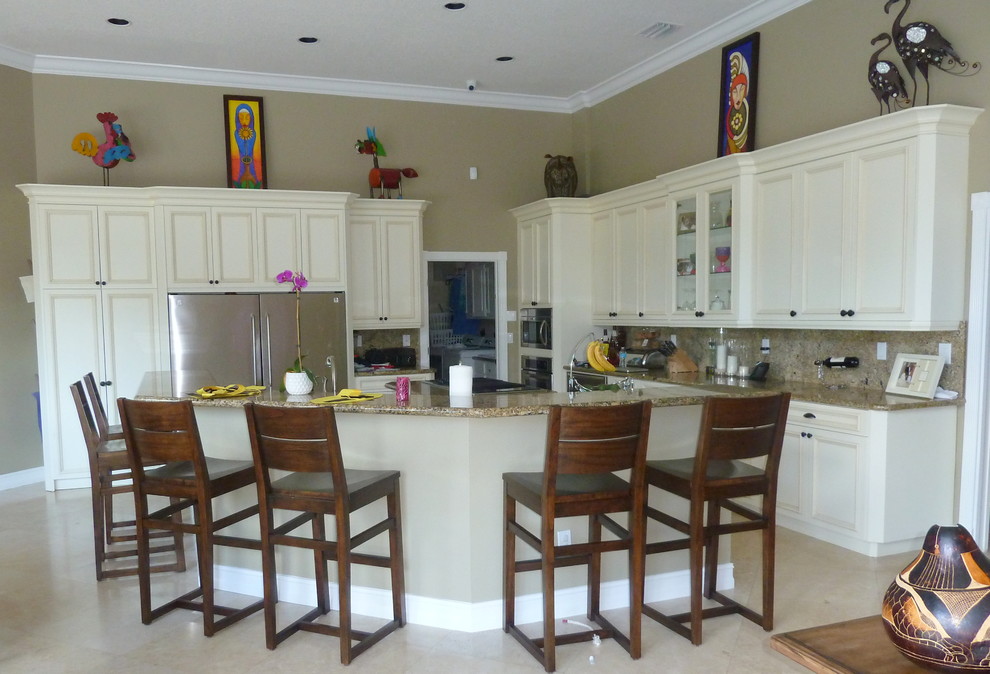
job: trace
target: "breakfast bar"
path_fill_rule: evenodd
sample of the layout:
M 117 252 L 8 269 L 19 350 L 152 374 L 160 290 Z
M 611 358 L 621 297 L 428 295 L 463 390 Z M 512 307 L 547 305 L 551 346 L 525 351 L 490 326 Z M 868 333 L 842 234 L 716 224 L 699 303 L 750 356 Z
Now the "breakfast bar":
M 576 394 L 572 401 L 566 394 L 542 392 L 473 395 L 468 401 L 452 401 L 442 390 L 413 381 L 408 403 L 398 403 L 390 392 L 377 399 L 334 406 L 343 454 L 348 468 L 400 470 L 408 614 L 410 622 L 466 631 L 492 629 L 501 626 L 502 473 L 509 471 L 540 471 L 543 467 L 546 414 L 550 405 L 612 405 L 649 399 L 654 405 L 649 453 L 650 458 L 692 456 L 695 446 L 702 402 L 712 392 L 693 387 L 659 385 L 630 392 L 601 391 Z M 310 405 L 307 398 L 290 398 L 269 392 L 258 397 L 193 400 L 207 454 L 227 458 L 245 458 L 251 454 L 242 407 L 247 399 L 261 404 Z M 260 559 L 249 551 L 226 549 L 218 551 L 220 588 L 260 595 Z M 686 555 L 670 554 L 651 561 L 652 593 L 648 601 L 686 595 L 686 582 L 677 574 L 686 568 Z M 378 569 L 355 569 L 355 612 L 376 616 L 388 614 L 387 593 Z M 307 603 L 306 590 L 294 597 L 295 579 L 312 577 L 312 557 L 298 550 L 279 551 L 280 596 L 290 602 Z M 625 558 L 619 555 L 605 560 L 603 601 L 620 607 L 627 599 Z M 584 571 L 572 568 L 560 571 L 557 584 L 565 614 L 583 613 Z M 519 618 L 538 619 L 539 574 L 526 574 L 520 578 Z M 587 525 L 575 519 L 574 542 L 582 540 Z M 250 535 L 253 522 L 244 523 L 244 535 Z M 369 522 L 382 513 L 366 513 Z

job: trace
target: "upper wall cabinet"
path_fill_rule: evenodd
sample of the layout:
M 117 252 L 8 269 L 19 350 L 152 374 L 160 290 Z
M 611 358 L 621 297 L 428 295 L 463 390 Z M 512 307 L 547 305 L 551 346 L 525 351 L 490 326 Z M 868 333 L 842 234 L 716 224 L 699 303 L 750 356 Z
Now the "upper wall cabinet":
M 964 317 L 969 129 L 982 110 L 943 105 L 910 109 L 755 152 L 757 173 L 754 180 L 753 297 L 752 324 L 769 327 L 919 330 L 955 329 Z
M 669 200 L 658 190 L 655 182 L 609 193 L 610 198 L 595 200 L 595 208 L 607 207 L 593 214 L 591 225 L 592 303 L 593 320 L 599 324 L 623 324 L 652 325 L 667 320 L 671 313 L 669 270 L 673 260 L 673 238 L 670 223 Z
M 314 289 L 343 290 L 346 284 L 346 251 L 345 226 L 347 205 L 353 198 L 352 194 L 269 191 L 213 190 L 186 188 L 168 188 L 164 197 L 159 199 L 163 214 L 167 259 L 167 281 L 170 289 L 199 290 L 272 290 L 276 275 L 285 270 L 302 271 Z
M 348 285 L 348 307 L 354 329 L 399 328 L 419 328 L 422 322 L 422 290 L 421 267 L 422 243 L 422 215 L 429 202 L 410 200 L 368 200 L 360 199 L 355 202 L 349 219 L 347 240 L 349 252 Z

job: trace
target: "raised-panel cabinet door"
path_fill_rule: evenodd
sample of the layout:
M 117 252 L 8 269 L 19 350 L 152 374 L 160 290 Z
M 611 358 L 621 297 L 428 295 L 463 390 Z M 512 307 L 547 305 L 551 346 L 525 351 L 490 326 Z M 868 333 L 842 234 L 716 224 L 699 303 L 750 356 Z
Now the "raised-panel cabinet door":
M 78 416 L 70 391 L 71 384 L 82 379 L 89 372 L 93 372 L 98 382 L 103 381 L 104 365 L 102 354 L 102 322 L 101 291 L 95 289 L 86 291 L 59 290 L 44 292 L 42 298 L 45 324 L 47 329 L 40 348 L 44 398 L 43 405 L 43 434 L 47 487 L 51 489 L 58 487 L 61 481 L 84 478 L 88 481 L 89 469 L 88 458 Z
M 909 280 L 913 275 L 916 262 L 914 196 L 911 192 L 915 173 L 913 143 L 897 143 L 890 146 L 856 154 L 858 222 L 855 258 L 855 293 L 854 304 L 860 319 L 906 316 L 911 310 Z
M 793 253 L 799 240 L 799 229 L 803 222 L 799 210 L 798 181 L 793 170 L 789 168 L 757 176 L 755 182 L 757 216 L 754 220 L 755 235 L 754 262 L 755 293 L 754 310 L 756 318 L 778 322 L 790 316 L 790 312 L 799 309 L 800 292 L 796 292 L 794 286 L 795 274 L 800 278 L 800 271 L 795 269 L 798 259 Z
M 777 495 L 777 507 L 797 514 L 802 513 L 804 508 L 802 503 L 804 491 L 802 481 L 803 443 L 802 431 L 788 426 L 785 431 L 783 447 L 778 472 Z
M 214 281 L 220 285 L 251 285 L 259 281 L 255 241 L 255 209 L 237 209 L 224 207 L 213 209 L 213 233 Z
M 552 266 L 551 261 L 552 252 L 551 239 L 551 227 L 549 219 L 535 222 L 534 298 L 538 305 L 548 305 L 552 302 L 551 273 Z
M 300 271 L 302 256 L 301 251 L 300 214 L 297 209 L 258 209 L 258 245 L 260 261 L 261 279 L 258 280 L 263 284 L 266 279 L 275 282 L 275 277 L 284 270 Z
M 518 224 L 518 237 L 519 303 L 521 307 L 530 306 L 535 303 L 535 257 L 536 253 L 535 234 L 535 223 L 531 221 Z
M 156 232 L 153 207 L 100 207 L 100 238 L 102 278 L 108 286 L 154 288 L 157 284 Z
M 802 274 L 802 306 L 798 308 L 800 316 L 809 319 L 839 320 L 842 310 L 855 309 L 848 294 L 846 279 L 849 275 L 850 254 L 854 249 L 850 209 L 852 188 L 849 161 L 846 156 L 815 163 L 802 170 L 803 243 L 800 259 L 796 261 Z
M 863 473 L 860 465 L 862 456 L 866 450 L 864 438 L 814 429 L 807 440 L 809 448 L 811 475 L 811 510 L 809 514 L 813 520 L 858 533 L 862 530 L 861 520 L 865 517 L 866 505 L 862 500 L 864 496 L 859 488 L 860 477 Z
M 613 310 L 619 318 L 638 319 L 640 280 L 640 208 L 636 205 L 615 210 L 614 219 L 613 254 L 614 266 L 614 299 Z
M 98 216 L 96 206 L 43 206 L 38 208 L 39 221 L 35 224 L 39 231 L 41 244 L 38 251 L 41 257 L 38 261 L 39 271 L 46 284 L 85 287 L 93 287 L 101 281 L 99 262 Z
M 212 261 L 211 210 L 207 207 L 172 207 L 166 206 L 163 211 L 166 241 L 167 281 L 169 288 L 192 285 L 209 285 L 212 278 Z
M 673 234 L 670 227 L 670 220 L 667 200 L 658 200 L 642 205 L 642 219 L 641 242 L 637 266 L 640 270 L 639 306 L 645 320 L 654 321 L 667 317 L 671 313 L 670 306 L 671 289 L 670 270 L 675 263 L 672 251 Z
M 346 261 L 344 215 L 342 211 L 303 210 L 301 214 L 302 220 L 302 266 L 304 273 L 312 285 L 326 288 L 343 289 L 346 282 Z
M 382 240 L 384 252 L 382 258 L 384 283 L 386 290 L 383 307 L 388 318 L 388 327 L 397 326 L 417 325 L 421 322 L 420 291 L 421 282 L 420 273 L 420 247 L 418 219 L 406 217 L 383 217 L 382 222 Z
M 348 295 L 347 300 L 348 310 L 356 327 L 382 327 L 380 319 L 384 317 L 381 310 L 381 264 L 380 247 L 378 241 L 378 218 L 365 216 L 353 216 L 349 219 L 347 240 L 348 252 Z
M 595 320 L 608 323 L 616 310 L 615 293 L 616 242 L 613 211 L 608 211 L 594 215 L 591 224 L 592 296 L 592 315 Z
M 161 362 L 162 355 L 169 350 L 162 345 L 159 322 L 159 300 L 157 291 L 125 291 L 105 291 L 103 299 L 103 330 L 106 385 L 100 389 L 110 423 L 119 423 L 118 411 L 114 401 L 119 397 L 132 397 L 141 392 L 149 392 L 155 388 L 151 383 L 168 367 Z M 187 392 L 174 392 L 178 395 Z

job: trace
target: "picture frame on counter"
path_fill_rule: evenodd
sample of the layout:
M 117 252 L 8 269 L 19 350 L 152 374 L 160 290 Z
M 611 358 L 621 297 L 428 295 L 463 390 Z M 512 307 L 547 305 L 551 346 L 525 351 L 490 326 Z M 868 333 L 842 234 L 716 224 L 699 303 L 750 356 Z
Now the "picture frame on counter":
M 899 354 L 895 360 L 885 391 L 891 394 L 933 399 L 945 362 L 941 355 Z
M 224 95 L 223 99 L 225 120 L 225 137 L 227 184 L 228 188 L 259 189 L 267 188 L 267 177 L 263 101 L 261 97 L 254 96 Z
M 750 151 L 755 149 L 757 82 L 760 36 L 760 32 L 754 32 L 722 48 L 719 113 L 718 156 Z

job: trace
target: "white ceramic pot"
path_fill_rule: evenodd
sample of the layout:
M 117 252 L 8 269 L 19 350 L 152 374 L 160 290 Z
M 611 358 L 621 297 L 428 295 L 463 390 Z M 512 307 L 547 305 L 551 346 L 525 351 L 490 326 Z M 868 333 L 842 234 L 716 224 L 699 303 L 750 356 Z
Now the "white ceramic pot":
M 310 393 L 313 388 L 313 382 L 305 372 L 285 372 L 284 384 L 286 392 L 290 395 L 302 395 Z

